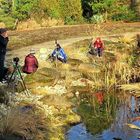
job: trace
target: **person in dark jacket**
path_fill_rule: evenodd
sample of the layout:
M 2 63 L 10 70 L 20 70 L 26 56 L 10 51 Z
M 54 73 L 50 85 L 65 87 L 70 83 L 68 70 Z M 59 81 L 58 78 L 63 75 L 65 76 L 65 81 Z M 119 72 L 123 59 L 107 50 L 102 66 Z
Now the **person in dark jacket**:
M 23 68 L 23 72 L 27 74 L 30 74 L 36 72 L 38 68 L 38 61 L 36 57 L 34 56 L 35 52 L 32 48 L 30 51 L 30 55 L 29 53 L 25 58 L 25 62 Z
M 8 37 L 7 30 L 4 28 L 0 28 L 0 81 L 1 83 L 5 76 L 4 72 L 5 73 L 4 71 L 5 67 L 4 69 L 4 64 L 6 52 L 7 45 L 9 40 Z

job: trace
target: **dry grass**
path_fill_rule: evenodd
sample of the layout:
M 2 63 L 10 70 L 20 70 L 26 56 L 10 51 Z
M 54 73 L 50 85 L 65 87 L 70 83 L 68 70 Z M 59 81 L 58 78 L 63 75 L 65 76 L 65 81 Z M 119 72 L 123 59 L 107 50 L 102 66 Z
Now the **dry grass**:
M 91 37 L 93 36 L 88 33 L 93 31 L 96 32 L 97 30 L 97 33 L 100 28 L 101 29 L 105 30 L 101 33 L 103 34 L 107 34 L 106 33 L 110 34 L 111 33 L 112 35 L 112 31 L 118 33 L 122 32 L 123 29 L 125 28 L 125 31 L 123 31 L 124 32 L 133 31 L 137 31 L 137 30 L 140 26 L 139 26 L 140 24 L 138 23 L 107 23 L 100 25 L 99 29 L 95 29 L 95 25 L 92 24 L 88 25 L 87 24 L 81 25 L 66 26 L 60 27 L 45 28 L 41 29 L 26 31 L 14 31 L 9 33 L 10 38 L 9 47 L 9 48 L 14 49 L 20 48 L 21 47 L 25 47 L 31 45 L 48 41 L 58 39 L 58 40 L 73 37 L 90 35 Z
M 135 90 L 140 92 L 140 83 L 135 83 L 137 84 L 127 84 L 121 85 L 120 89 L 121 87 L 121 89 L 129 91 L 129 90 L 132 91 L 134 90 L 135 92 Z
M 16 109 L 8 110 L 6 116 L 2 117 L 0 120 L 0 134 L 3 135 L 14 135 L 19 136 L 23 138 L 30 139 L 36 139 L 34 138 L 38 135 L 42 135 L 43 136 L 46 132 L 44 133 L 45 129 L 47 131 L 46 121 L 42 114 L 35 115 L 35 114 L 25 112 L 21 112 Z M 41 131 L 42 130 L 44 131 Z
M 118 42 L 127 44 L 131 44 L 134 40 L 135 39 L 133 35 L 134 34 L 126 34 L 122 37 L 119 37 Z

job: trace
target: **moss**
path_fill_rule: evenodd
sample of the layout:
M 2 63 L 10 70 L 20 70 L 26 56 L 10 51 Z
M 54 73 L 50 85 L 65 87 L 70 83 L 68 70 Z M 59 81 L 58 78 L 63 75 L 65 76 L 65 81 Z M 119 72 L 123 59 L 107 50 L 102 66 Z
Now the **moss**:
M 60 77 L 60 74 L 57 70 L 48 68 L 41 68 L 43 69 L 39 69 L 36 73 L 28 75 L 25 77 L 25 83 L 29 86 L 27 87 L 32 88 L 36 86 L 36 87 L 38 86 L 45 85 L 49 85 L 53 84 L 55 80 L 59 77 Z

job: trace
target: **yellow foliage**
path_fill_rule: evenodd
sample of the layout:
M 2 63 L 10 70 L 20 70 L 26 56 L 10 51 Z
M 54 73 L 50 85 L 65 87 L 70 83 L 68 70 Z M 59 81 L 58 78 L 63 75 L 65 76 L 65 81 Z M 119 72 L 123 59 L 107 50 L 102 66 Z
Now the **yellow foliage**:
M 133 39 L 133 35 L 129 34 L 125 34 L 123 37 L 119 37 L 118 43 L 119 42 L 127 44 L 133 43 L 131 42 L 135 39 Z

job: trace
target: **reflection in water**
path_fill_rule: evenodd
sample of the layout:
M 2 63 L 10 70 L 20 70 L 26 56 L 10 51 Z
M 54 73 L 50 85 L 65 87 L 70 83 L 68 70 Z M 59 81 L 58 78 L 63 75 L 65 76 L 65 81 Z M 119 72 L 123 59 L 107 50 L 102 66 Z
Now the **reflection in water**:
M 88 133 L 85 126 L 82 122 L 81 124 L 79 124 L 71 128 L 68 132 L 67 139 L 70 140 L 96 140 L 97 138 L 94 136 L 89 132 Z M 99 136 L 98 135 L 98 140 L 102 140 L 101 136 Z
M 140 122 L 138 120 L 140 115 L 138 107 L 140 101 L 136 98 L 135 97 L 128 94 L 122 93 L 119 94 L 109 93 L 106 94 L 101 92 L 96 92 L 98 93 L 89 94 L 85 94 L 80 96 L 80 101 L 78 109 L 78 113 L 81 115 L 83 122 L 86 125 L 80 124 L 75 126 L 71 128 L 68 132 L 68 140 L 114 140 L 112 139 L 121 140 L 137 140 L 139 135 L 139 131 L 131 128 L 129 128 L 127 124 L 134 124 L 138 126 L 140 126 Z

